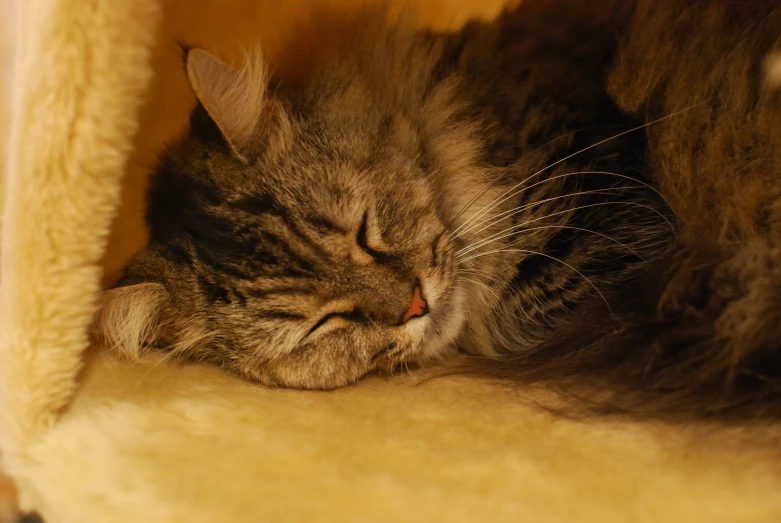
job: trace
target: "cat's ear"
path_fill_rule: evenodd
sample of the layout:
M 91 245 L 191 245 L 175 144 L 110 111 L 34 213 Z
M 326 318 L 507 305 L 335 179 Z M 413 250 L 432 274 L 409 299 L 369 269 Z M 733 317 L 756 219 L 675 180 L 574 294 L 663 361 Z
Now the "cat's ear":
M 261 147 L 264 139 L 263 132 L 278 122 L 284 110 L 280 102 L 267 96 L 267 81 L 265 69 L 259 55 L 250 56 L 242 69 L 236 69 L 206 51 L 195 48 L 187 51 L 185 57 L 186 71 L 190 85 L 197 98 L 216 125 L 236 155 L 246 162 Z

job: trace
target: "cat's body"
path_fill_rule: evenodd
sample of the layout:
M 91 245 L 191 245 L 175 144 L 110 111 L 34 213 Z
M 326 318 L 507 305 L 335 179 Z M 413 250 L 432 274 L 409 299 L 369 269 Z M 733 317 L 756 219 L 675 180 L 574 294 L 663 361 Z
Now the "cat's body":
M 720 0 L 656 4 L 650 0 L 589 6 L 578 0 L 527 0 L 492 23 L 473 23 L 454 35 L 416 31 L 405 22 L 389 23 L 385 13 L 371 10 L 347 24 L 346 36 L 321 49 L 309 81 L 268 96 L 260 68 L 236 71 L 199 50 L 187 53 L 187 71 L 200 103 L 192 115 L 190 134 L 166 152 L 150 192 L 150 240 L 103 312 L 103 328 L 114 342 L 136 346 L 149 337 L 192 357 L 212 360 L 247 377 L 270 384 L 327 389 L 347 384 L 372 371 L 435 360 L 455 349 L 497 358 L 488 370 L 496 375 L 532 379 L 585 376 L 636 389 L 660 388 L 657 394 L 708 412 L 747 401 L 771 403 L 780 386 L 779 351 L 781 289 L 777 207 L 779 154 L 778 95 L 762 87 L 762 61 L 781 36 L 781 9 L 766 1 L 745 4 Z

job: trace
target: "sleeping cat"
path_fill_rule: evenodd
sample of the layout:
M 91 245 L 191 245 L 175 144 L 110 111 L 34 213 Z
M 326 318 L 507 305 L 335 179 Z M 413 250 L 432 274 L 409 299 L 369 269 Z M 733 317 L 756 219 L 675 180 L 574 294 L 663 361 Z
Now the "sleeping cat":
M 198 101 L 187 134 L 163 153 L 149 192 L 148 221 L 151 239 L 106 299 L 98 325 L 108 343 L 132 351 L 152 343 L 189 358 L 212 361 L 247 378 L 275 386 L 332 390 L 373 372 L 440 361 L 460 351 L 472 354 L 471 371 L 511 380 L 590 385 L 604 403 L 623 408 L 723 413 L 739 407 L 774 416 L 781 410 L 781 262 L 780 211 L 781 100 L 763 60 L 781 44 L 781 4 L 769 1 L 688 0 L 654 1 L 525 0 L 490 22 L 473 22 L 454 34 L 417 29 L 407 16 L 392 17 L 384 9 L 367 9 L 345 23 L 344 32 L 316 51 L 310 76 L 302 84 L 275 84 L 257 56 L 237 70 L 199 48 L 185 51 L 185 71 Z

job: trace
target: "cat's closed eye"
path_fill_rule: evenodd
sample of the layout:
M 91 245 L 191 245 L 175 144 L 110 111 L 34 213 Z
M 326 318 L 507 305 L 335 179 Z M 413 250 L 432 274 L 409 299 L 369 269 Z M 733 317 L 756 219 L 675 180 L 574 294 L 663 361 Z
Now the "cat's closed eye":
M 370 241 L 369 218 L 369 213 L 367 210 L 364 214 L 356 236 L 356 243 L 364 252 L 373 258 L 376 263 L 389 263 L 395 260 L 395 256 L 379 248 L 376 244 L 381 242 L 378 233 L 373 236 Z M 371 242 L 374 246 L 370 245 Z
M 328 313 L 322 316 L 308 332 L 306 336 L 309 336 L 322 327 L 335 321 L 340 321 L 357 323 L 363 321 L 366 317 L 362 310 L 358 306 L 348 311 L 340 311 Z

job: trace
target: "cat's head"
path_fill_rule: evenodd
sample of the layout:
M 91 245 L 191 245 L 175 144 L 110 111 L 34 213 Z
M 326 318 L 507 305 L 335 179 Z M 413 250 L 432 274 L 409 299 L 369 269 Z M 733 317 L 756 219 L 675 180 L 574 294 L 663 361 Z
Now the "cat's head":
M 269 384 L 307 388 L 335 388 L 352 382 L 374 370 L 390 370 L 398 364 L 437 356 L 455 339 L 463 321 L 462 296 L 454 280 L 453 246 L 439 186 L 423 163 L 415 121 L 389 112 L 364 85 L 329 86 L 332 94 L 316 101 L 304 93 L 291 102 L 268 93 L 261 64 L 253 63 L 238 71 L 200 49 L 186 55 L 186 72 L 199 103 L 192 115 L 189 134 L 166 151 L 152 181 L 148 213 L 151 241 L 135 258 L 120 285 L 108 292 L 99 325 L 108 341 L 132 350 L 141 343 L 156 342 L 192 357 L 213 360 L 246 377 Z

